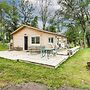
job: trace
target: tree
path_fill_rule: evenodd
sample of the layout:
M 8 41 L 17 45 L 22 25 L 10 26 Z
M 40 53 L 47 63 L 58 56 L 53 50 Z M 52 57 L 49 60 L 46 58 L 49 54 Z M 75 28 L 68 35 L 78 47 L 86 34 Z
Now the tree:
M 83 41 L 82 43 L 83 38 L 83 34 L 81 30 L 81 27 L 77 25 L 68 25 L 68 29 L 65 34 L 66 34 L 68 41 L 69 44 L 72 43 L 75 45 L 73 46 L 80 45 L 82 46 Z
M 46 28 L 46 25 L 49 19 L 49 18 L 52 14 L 51 10 L 49 9 L 52 7 L 52 3 L 51 0 L 42 0 L 38 1 L 40 2 L 39 14 L 41 15 L 39 15 L 43 25 L 43 30 L 47 29 Z
M 87 27 L 86 29 L 87 25 L 87 24 L 89 20 L 89 15 L 90 17 L 89 12 L 89 8 L 88 7 L 90 3 L 90 0 L 60 0 L 59 3 L 59 4 L 61 7 L 61 9 L 59 11 L 62 16 L 63 17 L 67 20 L 72 23 L 75 23 L 82 27 L 83 33 L 84 48 L 85 46 L 86 48 L 86 37 Z
M 5 13 L 4 24 L 6 25 L 4 25 L 6 29 L 6 32 L 9 38 L 8 38 L 10 42 L 11 36 L 11 32 L 15 31 L 17 29 L 19 22 L 19 16 L 18 18 L 19 13 L 18 15 L 17 2 L 14 0 L 13 0 L 9 2 L 10 6 L 10 8 L 9 13 Z
M 34 9 L 33 4 L 28 0 L 20 0 L 20 2 L 18 3 L 20 3 L 18 8 L 19 12 L 20 22 L 22 24 L 30 24 L 33 17 L 33 13 Z
M 87 43 L 88 47 L 90 47 L 90 27 L 89 24 L 87 28 L 88 28 L 86 35 Z
M 37 29 L 38 25 L 38 17 L 36 16 L 31 22 L 31 26 L 36 27 Z
M 88 30 L 86 36 L 87 40 L 87 44 L 89 48 L 90 46 L 90 30 Z
M 3 17 L 4 13 L 9 13 L 10 7 L 7 3 L 6 1 L 2 1 L 1 3 L 0 1 L 0 20 L 1 22 L 4 17 L 4 15 Z
M 0 37 L 3 42 L 4 45 L 4 41 L 5 37 L 4 39 L 6 32 L 5 26 L 6 22 L 5 24 L 6 20 L 5 21 L 6 18 L 6 14 L 9 14 L 10 9 L 11 11 L 11 6 L 8 5 L 6 1 L 2 1 L 1 3 L 0 1 Z
M 0 1 L 0 25 L 4 23 L 5 22 L 3 22 L 5 18 L 5 14 L 7 13 L 8 14 L 11 9 L 9 8 L 11 8 L 7 3 L 6 1 L 2 1 L 1 3 Z
M 56 23 L 54 19 L 54 17 L 50 19 L 48 23 L 49 23 L 48 27 L 47 28 L 48 31 L 52 32 L 56 32 Z
M 62 30 L 63 25 L 63 21 L 62 17 L 59 16 L 58 10 L 57 9 L 52 17 L 51 16 L 48 22 L 49 26 L 48 24 L 48 30 L 52 32 L 58 32 L 56 33 L 61 32 L 62 32 L 63 28 Z

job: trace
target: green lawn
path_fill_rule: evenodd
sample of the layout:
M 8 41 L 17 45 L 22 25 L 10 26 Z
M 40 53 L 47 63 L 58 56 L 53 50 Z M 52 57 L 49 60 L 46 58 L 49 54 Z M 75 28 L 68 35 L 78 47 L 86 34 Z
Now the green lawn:
M 86 64 L 89 60 L 90 62 L 90 49 L 88 48 L 84 49 L 82 49 L 76 54 L 72 57 L 70 58 L 63 64 L 56 69 L 45 68 L 45 67 L 39 65 L 29 64 L 31 63 L 18 62 L 5 59 L 1 58 L 0 59 L 0 87 L 10 84 L 15 84 L 24 83 L 33 82 L 42 83 L 50 87 L 57 88 L 64 85 L 67 86 L 83 88 L 87 88 L 90 89 L 90 70 L 89 72 L 86 68 Z
M 7 44 L 5 44 L 3 45 L 0 41 L 0 49 L 1 51 L 5 50 L 9 49 L 8 48 Z

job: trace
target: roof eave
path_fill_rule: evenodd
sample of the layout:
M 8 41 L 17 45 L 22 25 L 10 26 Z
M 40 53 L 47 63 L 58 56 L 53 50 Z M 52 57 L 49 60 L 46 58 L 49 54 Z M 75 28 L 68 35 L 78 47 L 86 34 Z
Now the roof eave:
M 18 29 L 11 33 L 11 35 L 15 34 L 16 33 L 21 29 L 25 27 L 31 28 L 36 30 L 50 34 L 51 34 L 64 37 L 66 38 L 66 36 L 59 34 L 55 33 L 42 30 L 41 30 L 37 28 L 32 27 L 27 25 L 22 25 L 22 26 L 18 28 Z

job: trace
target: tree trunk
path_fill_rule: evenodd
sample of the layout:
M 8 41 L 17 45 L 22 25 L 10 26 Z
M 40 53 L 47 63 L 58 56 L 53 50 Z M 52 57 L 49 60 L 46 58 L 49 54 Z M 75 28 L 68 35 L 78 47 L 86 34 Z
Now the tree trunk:
M 43 26 L 43 30 L 45 30 L 46 25 L 44 23 Z
M 90 47 L 90 40 L 87 36 L 87 46 Z
M 87 46 L 86 34 L 86 29 L 84 29 L 84 48 L 88 47 Z

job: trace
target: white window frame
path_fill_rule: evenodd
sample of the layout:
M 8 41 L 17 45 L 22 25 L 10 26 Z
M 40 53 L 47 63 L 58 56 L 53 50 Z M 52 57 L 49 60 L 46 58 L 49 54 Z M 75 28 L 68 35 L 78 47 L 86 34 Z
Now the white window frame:
M 32 36 L 31 39 L 31 43 L 32 45 L 36 44 L 39 45 L 40 43 L 40 36 L 36 36 Z M 35 39 L 35 43 L 32 43 L 32 38 L 34 38 Z M 39 42 L 38 44 L 36 40 L 38 39 L 36 39 L 37 37 L 39 38 Z

